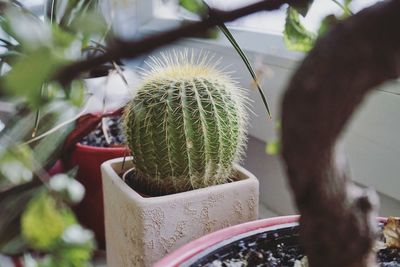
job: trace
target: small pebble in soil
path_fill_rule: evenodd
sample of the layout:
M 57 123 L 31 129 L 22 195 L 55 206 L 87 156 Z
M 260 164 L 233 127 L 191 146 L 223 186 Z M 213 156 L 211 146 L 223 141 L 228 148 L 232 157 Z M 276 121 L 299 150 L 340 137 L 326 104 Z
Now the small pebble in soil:
M 254 250 L 250 250 L 245 257 L 247 262 L 249 266 L 256 266 L 262 264 L 265 260 L 264 261 L 264 256 L 263 254 L 259 252 Z
M 395 266 L 400 267 L 400 249 L 396 248 L 388 248 L 380 250 L 377 254 L 380 266 L 389 267 L 393 267 Z
M 86 136 L 80 141 L 81 144 L 86 145 L 98 147 L 111 147 L 120 146 L 125 143 L 125 138 L 123 134 L 122 123 L 121 124 L 122 119 L 120 116 L 110 117 L 106 120 L 109 135 L 110 139 L 110 143 L 108 143 L 105 137 L 100 123 L 98 127 Z

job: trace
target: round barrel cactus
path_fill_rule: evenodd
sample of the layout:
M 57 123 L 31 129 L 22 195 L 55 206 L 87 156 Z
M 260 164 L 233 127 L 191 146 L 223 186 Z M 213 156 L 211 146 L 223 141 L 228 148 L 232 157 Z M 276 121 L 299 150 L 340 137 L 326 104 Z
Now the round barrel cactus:
M 145 72 L 144 79 L 135 96 L 126 107 L 124 114 L 124 127 L 128 145 L 131 151 L 136 169 L 136 178 L 141 185 L 145 185 L 154 194 L 166 194 L 190 190 L 228 182 L 234 178 L 233 164 L 241 159 L 246 141 L 246 107 L 247 99 L 235 81 L 216 67 L 212 59 L 202 56 L 197 57 L 184 53 L 165 56 L 161 59 L 152 58 L 149 71 Z

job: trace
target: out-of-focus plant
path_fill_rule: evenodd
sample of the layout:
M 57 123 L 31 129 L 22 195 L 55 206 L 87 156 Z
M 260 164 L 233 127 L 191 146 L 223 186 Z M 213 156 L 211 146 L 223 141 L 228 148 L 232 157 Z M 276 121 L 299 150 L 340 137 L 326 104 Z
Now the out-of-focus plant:
M 41 19 L 17 1 L 0 0 L 0 120 L 2 126 L 0 130 L 0 253 L 15 255 L 24 255 L 23 259 L 32 266 L 86 266 L 95 247 L 92 233 L 80 226 L 68 205 L 78 202 L 82 199 L 84 190 L 82 185 L 66 174 L 60 174 L 50 178 L 48 172 L 58 158 L 65 138 L 74 126 L 73 122 L 77 117 L 88 97 L 80 80 L 75 80 L 66 87 L 50 80 L 58 69 L 74 61 L 100 53 L 99 48 L 107 37 L 110 29 L 98 9 L 98 1 L 90 0 L 67 0 L 63 1 L 49 0 L 47 4 L 44 19 Z M 103 71 L 108 67 L 99 66 Z M 9 107 L 3 110 L 1 106 Z
M 321 21 L 318 31 L 314 32 L 307 30 L 302 21 L 306 16 L 310 7 L 314 1 L 313 1 L 309 1 L 309 5 L 300 7 L 296 6 L 289 6 L 287 9 L 284 32 L 283 33 L 284 40 L 286 47 L 290 50 L 303 52 L 307 52 L 312 49 L 313 46 L 318 37 L 326 33 L 329 29 L 340 21 L 352 15 L 353 13 L 350 8 L 351 0 L 345 0 L 341 1 L 337 0 L 330 0 L 340 7 L 342 11 L 341 15 L 329 14 Z M 265 149 L 267 154 L 272 155 L 280 154 L 280 140 L 276 139 L 268 141 Z M 275 130 L 279 132 L 280 130 L 280 124 L 277 124 Z
M 45 20 L 41 20 L 25 8 L 12 2 L 2 1 L 3 5 L 0 15 L 0 26 L 4 36 L 0 39 L 3 52 L 0 55 L 0 62 L 3 74 L 1 80 L 5 94 L 15 97 L 22 97 L 33 108 L 37 108 L 56 97 L 66 97 L 82 95 L 73 91 L 83 87 L 61 87 L 56 84 L 48 84 L 49 80 L 59 68 L 86 55 L 90 56 L 91 53 L 97 53 L 95 41 L 103 39 L 108 27 L 98 12 L 94 12 L 96 1 L 57 1 L 53 0 L 48 2 Z M 60 2 L 67 4 L 67 7 L 61 8 Z M 57 8 L 64 11 L 57 13 Z
M 330 14 L 326 16 L 322 21 L 319 28 L 318 32 L 312 32 L 306 29 L 302 22 L 302 18 L 303 20 L 307 14 L 309 9 L 314 1 L 313 1 L 309 1 L 309 5 L 304 7 L 289 6 L 287 9 L 285 25 L 284 32 L 284 40 L 286 45 L 288 49 L 298 51 L 307 52 L 313 47 L 314 43 L 318 37 L 326 32 L 334 25 L 340 21 L 352 15 L 353 14 L 350 8 L 351 0 L 330 0 L 340 7 L 342 11 L 341 15 Z

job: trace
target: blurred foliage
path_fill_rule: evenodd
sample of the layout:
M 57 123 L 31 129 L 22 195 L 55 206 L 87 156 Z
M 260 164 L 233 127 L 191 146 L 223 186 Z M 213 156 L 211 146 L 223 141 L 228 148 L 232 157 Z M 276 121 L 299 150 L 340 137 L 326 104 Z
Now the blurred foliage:
M 76 223 L 73 213 L 69 210 L 63 207 L 60 207 L 54 198 L 47 193 L 43 192 L 31 200 L 28 204 L 26 209 L 21 217 L 22 233 L 28 244 L 32 248 L 41 251 L 51 251 L 56 247 L 61 238 L 61 235 L 68 226 Z
M 32 151 L 29 147 L 20 145 L 16 147 L 11 150 L 4 151 L 5 153 L 0 154 L 0 186 L 5 186 L 8 182 L 12 184 L 18 184 L 32 180 L 33 176 L 32 170 L 33 168 L 33 158 Z
M 284 32 L 283 33 L 285 45 L 290 50 L 303 52 L 307 52 L 312 49 L 317 38 L 323 35 L 327 32 L 334 26 L 342 20 L 347 18 L 353 14 L 350 8 L 351 0 L 344 0 L 341 2 L 338 0 L 330 0 L 341 8 L 342 14 L 339 16 L 332 14 L 327 15 L 321 22 L 320 26 L 317 33 L 311 32 L 306 29 L 302 22 L 305 18 L 314 1 L 310 0 L 302 5 L 291 4 L 287 9 Z M 265 149 L 266 153 L 270 155 L 278 155 L 281 151 L 281 143 L 279 139 L 272 139 L 267 142 Z M 279 131 L 281 127 L 279 122 L 275 127 L 276 131 Z
M 337 24 L 342 20 L 347 18 L 353 14 L 350 8 L 350 3 L 351 5 L 352 0 L 344 0 L 342 4 L 340 2 L 336 0 L 331 0 L 335 3 L 341 8 L 342 12 L 342 14 L 338 16 L 334 14 L 330 14 L 325 17 L 322 21 L 320 27 L 318 31 L 318 35 L 320 36 L 324 34 L 330 29 Z
M 79 226 L 73 213 L 64 203 L 59 201 L 48 193 L 44 189 L 40 194 L 33 198 L 29 203 L 21 218 L 22 231 L 22 235 L 28 245 L 29 248 L 46 253 L 44 257 L 29 260 L 35 262 L 39 266 L 86 266 L 91 257 L 94 248 L 93 235 L 90 231 L 86 230 Z
M 320 25 L 319 29 L 317 33 L 312 32 L 307 30 L 303 24 L 302 19 L 306 17 L 309 9 L 314 1 L 309 1 L 304 4 L 300 6 L 292 4 L 288 7 L 286 16 L 284 32 L 284 41 L 288 49 L 296 51 L 304 52 L 308 52 L 313 47 L 315 42 L 317 38 L 325 33 L 335 25 L 342 20 L 345 19 L 353 14 L 350 8 L 351 0 L 331 0 L 341 8 L 342 14 L 339 16 L 332 14 L 327 15 L 322 21 Z
M 4 37 L 0 39 L 4 53 L 0 53 L 0 62 L 3 72 L 0 86 L 9 97 L 23 97 L 32 109 L 40 108 L 46 101 L 51 100 L 43 96 L 42 91 L 59 68 L 82 57 L 84 51 L 90 51 L 97 47 L 91 41 L 104 41 L 109 29 L 103 16 L 97 11 L 97 1 L 89 0 L 80 1 L 74 0 L 59 1 L 49 0 L 47 6 L 46 19 L 42 21 L 24 8 L 11 2 L 3 1 L 4 6 L 0 15 L 0 24 Z M 70 87 L 63 88 L 52 85 L 57 93 L 63 91 L 68 94 Z M 84 53 L 86 57 L 94 53 Z
M 315 34 L 307 30 L 302 24 L 300 20 L 300 15 L 297 10 L 291 7 L 288 7 L 287 12 L 284 31 L 284 40 L 286 45 L 288 49 L 305 52 L 309 51 L 313 46 L 316 38 Z
M 47 169 L 54 165 L 57 155 L 60 151 L 65 138 L 74 127 L 74 123 L 67 123 L 78 114 L 78 107 L 73 105 L 69 100 L 60 99 L 56 99 L 41 107 L 41 115 L 42 119 L 39 125 L 37 136 L 46 136 L 46 138 L 40 138 L 36 141 L 26 144 L 26 141 L 31 140 L 35 121 L 34 121 L 36 114 L 29 109 L 24 109 L 18 112 L 8 121 L 7 126 L 0 134 L 0 184 L 11 179 L 7 176 L 2 174 L 2 170 L 7 167 L 10 163 L 16 164 L 19 160 L 27 169 L 29 166 L 31 174 L 41 168 Z M 60 124 L 62 126 L 59 131 L 52 134 L 46 134 Z
M 279 138 L 274 138 L 274 139 L 267 141 L 266 147 L 265 148 L 265 152 L 269 155 L 276 155 L 280 153 L 281 151 L 281 143 Z M 279 120 L 277 120 L 274 125 L 275 132 L 280 133 L 281 129 L 281 121 Z M 280 134 L 276 134 L 279 136 L 280 136 Z
M 76 80 L 64 87 L 52 81 L 53 77 L 61 67 L 79 59 L 92 56 L 98 53 L 97 47 L 103 44 L 108 37 L 110 28 L 99 11 L 97 0 L 48 0 L 44 19 L 40 19 L 17 1 L 0 0 L 0 100 L 13 105 L 13 109 L 6 115 L 0 111 L 0 121 L 3 126 L 0 130 L 0 253 L 17 254 L 25 253 L 24 260 L 32 266 L 87 266 L 95 246 L 92 233 L 78 225 L 74 216 L 67 204 L 77 203 L 82 199 L 84 192 L 83 186 L 67 174 L 60 174 L 51 178 L 47 172 L 59 158 L 64 140 L 74 127 L 74 122 L 87 98 L 82 80 Z
M 281 149 L 281 144 L 279 140 L 271 140 L 270 142 L 269 140 L 266 146 L 266 153 L 269 155 L 276 155 L 280 153 Z

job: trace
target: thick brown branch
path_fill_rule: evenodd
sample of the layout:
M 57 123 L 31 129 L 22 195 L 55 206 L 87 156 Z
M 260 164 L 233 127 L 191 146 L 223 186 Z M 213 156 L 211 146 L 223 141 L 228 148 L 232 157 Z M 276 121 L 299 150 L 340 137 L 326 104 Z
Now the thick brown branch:
M 96 57 L 74 63 L 64 68 L 56 75 L 56 79 L 63 84 L 67 84 L 82 73 L 102 64 L 124 58 L 133 58 L 142 54 L 147 53 L 157 48 L 175 41 L 181 38 L 193 35 L 195 33 L 203 32 L 222 23 L 228 22 L 247 15 L 257 12 L 275 10 L 279 8 L 284 4 L 289 3 L 293 5 L 302 5 L 309 0 L 265 0 L 230 11 L 211 10 L 208 18 L 198 22 L 194 22 L 176 29 L 171 30 L 147 37 L 143 39 L 130 41 L 115 40 L 105 53 Z
M 317 42 L 315 48 L 311 51 L 295 74 L 284 96 L 282 111 L 282 135 L 283 157 L 286 162 L 290 185 L 294 193 L 297 205 L 301 215 L 301 233 L 311 266 L 340 267 L 358 267 L 375 266 L 374 256 L 371 250 L 374 238 L 375 224 L 374 220 L 377 202 L 375 195 L 352 185 L 344 162 L 335 151 L 336 141 L 355 109 L 371 89 L 387 80 L 395 78 L 400 75 L 400 7 L 400 1 L 394 0 L 378 4 L 359 13 L 339 25 Z

